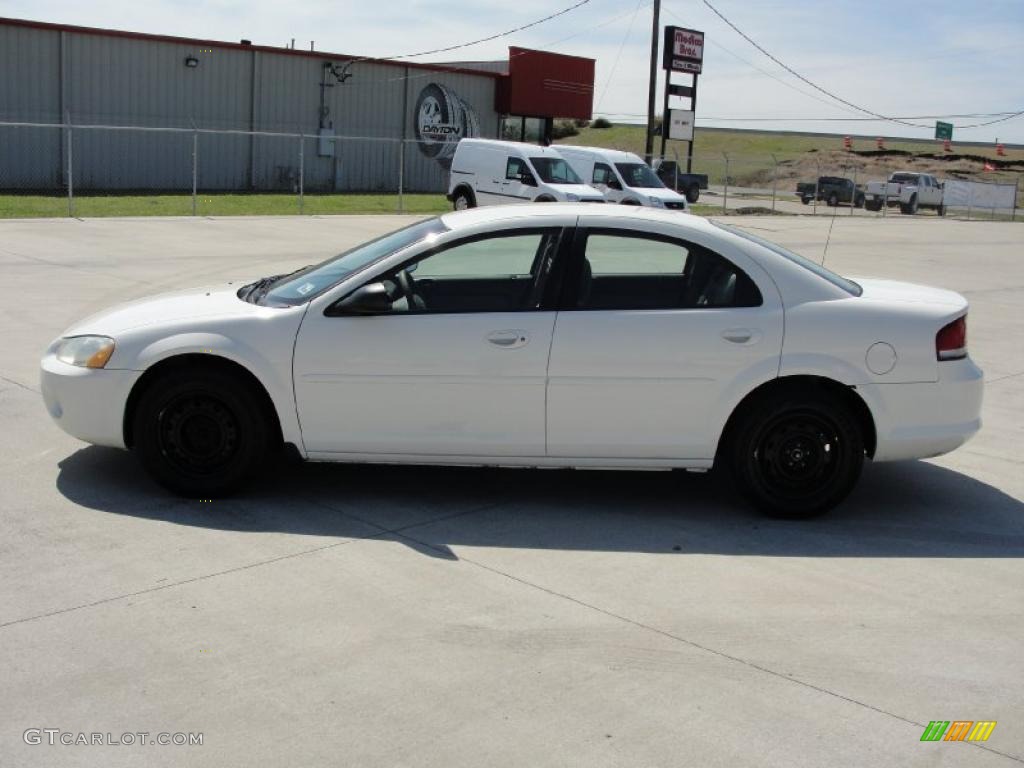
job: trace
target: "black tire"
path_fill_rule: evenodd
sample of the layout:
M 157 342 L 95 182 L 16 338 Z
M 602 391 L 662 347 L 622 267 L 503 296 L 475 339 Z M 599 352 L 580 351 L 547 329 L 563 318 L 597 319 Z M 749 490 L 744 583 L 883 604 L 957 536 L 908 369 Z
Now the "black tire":
M 551 203 L 556 201 L 552 198 L 545 195 L 539 197 L 533 202 L 540 203 Z
M 159 380 L 143 393 L 136 408 L 133 426 L 134 450 L 147 472 L 161 485 L 182 496 L 205 498 L 224 495 L 239 487 L 256 474 L 268 456 L 272 437 L 272 429 L 259 396 L 248 383 L 236 376 L 217 370 L 186 369 L 172 372 Z
M 807 197 L 801 197 L 801 201 L 803 205 L 809 205 L 811 198 Z
M 477 205 L 473 192 L 465 187 L 461 187 L 455 192 L 453 199 L 453 206 L 454 210 L 465 210 L 476 207 Z
M 905 215 L 916 215 L 918 208 L 918 201 L 916 195 L 913 194 L 908 204 L 900 204 L 901 213 Z
M 831 193 L 827 199 L 827 205 L 830 207 L 838 207 L 838 197 L 835 193 Z
M 937 209 L 937 215 L 941 217 L 944 217 L 946 212 L 946 208 L 944 204 L 940 204 Z
M 817 393 L 803 390 L 769 396 L 751 405 L 741 417 L 731 437 L 733 473 L 743 494 L 759 509 L 770 516 L 790 518 L 810 518 L 833 508 L 847 496 L 859 477 L 864 461 L 863 435 L 855 417 L 842 403 Z
M 686 200 L 692 204 L 698 202 L 700 194 L 700 189 L 698 184 L 694 183 L 688 187 L 685 193 Z
M 877 212 L 881 211 L 882 205 L 882 201 L 864 201 L 863 206 L 867 211 Z
M 863 195 L 858 195 L 855 199 L 854 204 L 856 208 L 865 208 L 865 199 Z
M 632 206 L 641 206 L 640 202 L 634 199 L 625 199 L 619 202 L 621 205 Z

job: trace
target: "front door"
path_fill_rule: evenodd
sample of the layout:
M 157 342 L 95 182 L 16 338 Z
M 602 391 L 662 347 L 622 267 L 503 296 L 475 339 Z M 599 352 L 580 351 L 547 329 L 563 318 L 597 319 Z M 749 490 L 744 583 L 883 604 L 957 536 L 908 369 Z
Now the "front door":
M 606 223 L 581 218 L 566 284 L 571 288 L 557 319 L 549 369 L 548 408 L 548 454 L 565 457 L 704 460 L 713 458 L 718 436 L 733 406 L 750 388 L 777 375 L 782 341 L 782 306 L 773 283 L 761 272 L 756 283 L 749 275 L 760 269 L 748 259 L 744 267 L 703 246 L 656 232 L 608 228 Z
M 320 458 L 350 454 L 389 454 L 409 456 L 540 456 L 544 455 L 546 371 L 555 313 L 546 309 L 545 287 L 562 238 L 561 228 L 528 228 L 466 239 L 420 256 L 380 278 L 394 298 L 391 310 L 370 316 L 331 316 L 331 312 L 309 312 L 300 329 L 294 355 L 294 378 L 297 407 L 306 451 Z

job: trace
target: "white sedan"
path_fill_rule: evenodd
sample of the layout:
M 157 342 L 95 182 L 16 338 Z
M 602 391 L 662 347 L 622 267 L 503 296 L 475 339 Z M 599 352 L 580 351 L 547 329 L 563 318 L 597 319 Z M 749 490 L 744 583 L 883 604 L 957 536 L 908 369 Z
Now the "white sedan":
M 867 457 L 877 461 L 928 457 L 954 450 L 979 429 L 983 375 L 966 353 L 966 299 L 950 291 L 883 280 L 847 280 L 796 254 L 734 228 L 675 212 L 573 204 L 475 209 L 421 221 L 303 270 L 242 286 L 227 285 L 159 296 L 104 311 L 74 326 L 49 346 L 42 360 L 42 392 L 48 412 L 63 430 L 89 443 L 132 449 L 155 479 L 177 493 L 205 497 L 236 489 L 282 447 L 314 461 L 692 470 L 726 467 L 753 503 L 770 513 L 804 517 L 832 507 L 849 494 Z

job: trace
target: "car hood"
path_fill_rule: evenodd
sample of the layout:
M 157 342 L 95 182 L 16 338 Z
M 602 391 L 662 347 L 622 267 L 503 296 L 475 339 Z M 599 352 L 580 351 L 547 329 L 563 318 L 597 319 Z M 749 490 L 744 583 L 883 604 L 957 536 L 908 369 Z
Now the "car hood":
M 953 313 L 966 309 L 968 305 L 967 300 L 960 294 L 949 290 L 911 283 L 881 279 L 851 277 L 863 290 L 862 297 L 879 301 L 930 305 L 940 307 Z
M 678 202 L 685 201 L 685 197 L 671 189 L 665 188 L 641 188 L 629 187 L 631 191 L 644 196 L 658 199 L 664 201 Z
M 595 198 L 604 199 L 603 193 L 593 187 L 583 184 L 546 184 L 549 188 L 565 194 L 574 194 L 582 198 Z
M 201 288 L 171 292 L 129 302 L 97 313 L 75 324 L 64 332 L 63 336 L 94 334 L 114 337 L 120 333 L 143 327 L 188 320 L 206 319 L 216 317 L 232 317 L 253 315 L 261 309 L 238 298 L 239 283 L 228 283 Z

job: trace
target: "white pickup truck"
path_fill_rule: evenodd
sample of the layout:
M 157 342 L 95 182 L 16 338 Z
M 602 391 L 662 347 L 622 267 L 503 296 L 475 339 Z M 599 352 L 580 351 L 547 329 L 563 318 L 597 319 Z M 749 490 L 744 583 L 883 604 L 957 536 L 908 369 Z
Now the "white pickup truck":
M 945 213 L 943 184 L 929 174 L 906 172 L 892 173 L 888 181 L 873 181 L 866 184 L 864 208 L 871 211 L 880 211 L 885 204 L 892 206 L 899 205 L 901 213 L 911 215 L 916 213 L 919 208 L 935 208 L 941 217 Z

